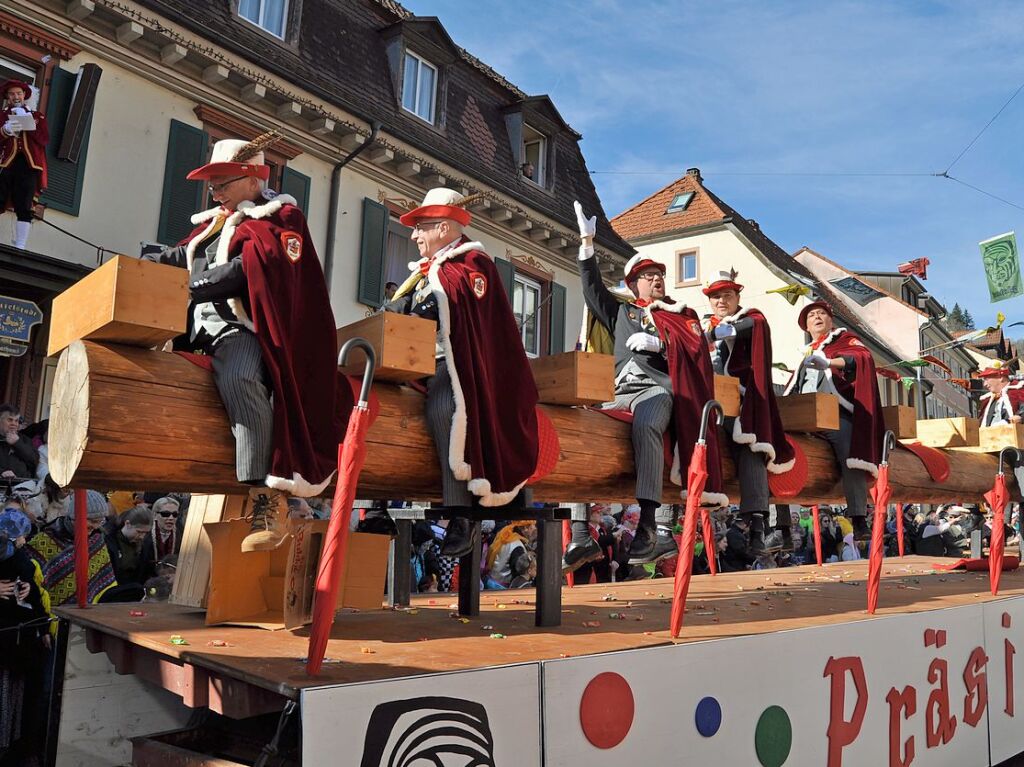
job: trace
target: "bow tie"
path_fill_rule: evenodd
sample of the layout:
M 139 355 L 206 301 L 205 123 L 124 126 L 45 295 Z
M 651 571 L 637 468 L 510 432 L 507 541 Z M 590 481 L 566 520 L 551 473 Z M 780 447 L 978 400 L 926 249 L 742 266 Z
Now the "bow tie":
M 640 308 L 644 308 L 650 305 L 651 301 L 647 299 L 638 298 L 633 301 L 633 304 Z

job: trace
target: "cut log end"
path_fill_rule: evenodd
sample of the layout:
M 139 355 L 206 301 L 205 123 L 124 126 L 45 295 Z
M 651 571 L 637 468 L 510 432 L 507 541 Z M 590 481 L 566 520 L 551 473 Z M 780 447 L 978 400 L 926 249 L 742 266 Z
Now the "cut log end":
M 53 396 L 50 407 L 48 442 L 59 447 L 49 453 L 49 472 L 54 481 L 62 487 L 71 483 L 88 445 L 88 429 L 90 421 L 89 404 L 89 361 L 84 344 L 80 341 L 74 341 L 60 356 L 55 375 L 53 387 Z

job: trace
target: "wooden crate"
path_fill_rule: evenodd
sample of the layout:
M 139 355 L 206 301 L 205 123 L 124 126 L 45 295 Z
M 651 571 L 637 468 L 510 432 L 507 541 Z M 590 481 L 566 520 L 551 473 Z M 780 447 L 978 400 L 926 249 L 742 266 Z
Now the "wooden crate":
M 917 438 L 923 445 L 940 448 L 951 447 L 970 447 L 979 445 L 979 423 L 978 419 L 959 417 L 954 418 L 917 420 Z
M 435 371 L 435 348 L 436 326 L 434 322 L 417 317 L 390 312 L 380 312 L 371 316 L 344 326 L 338 329 L 338 347 L 351 338 L 360 337 L 371 343 L 376 355 L 375 379 L 401 383 L 433 375 Z M 344 372 L 351 375 L 361 375 L 364 369 L 365 354 L 356 348 L 349 356 L 348 365 L 343 368 Z
M 885 428 L 892 431 L 897 439 L 917 439 L 917 420 L 916 409 L 910 406 L 892 405 L 883 407 L 883 413 Z
M 610 401 L 614 398 L 614 356 L 578 351 L 573 351 L 530 359 L 531 367 L 541 403 L 565 405 L 592 405 Z
M 814 432 L 839 429 L 839 404 L 836 396 L 825 393 L 809 393 L 785 396 L 777 398 L 781 420 L 785 430 L 795 432 Z
M 1024 424 L 1016 423 L 987 427 L 979 427 L 979 447 L 986 452 L 998 452 L 1007 447 L 1024 448 Z
M 714 378 L 715 392 L 715 399 L 722 405 L 724 417 L 738 417 L 740 412 L 740 403 L 741 405 L 739 386 L 739 380 L 735 377 L 715 374 Z
M 85 339 L 146 347 L 158 346 L 186 330 L 188 298 L 188 273 L 184 269 L 122 256 L 116 256 L 54 298 L 52 306 L 48 348 L 48 355 L 55 355 L 77 340 Z

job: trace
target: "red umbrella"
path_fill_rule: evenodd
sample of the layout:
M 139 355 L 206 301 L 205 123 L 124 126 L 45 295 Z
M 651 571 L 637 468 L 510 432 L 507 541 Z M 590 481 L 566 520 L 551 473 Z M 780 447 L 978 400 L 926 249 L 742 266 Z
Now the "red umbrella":
M 997 595 L 1003 562 L 1004 544 L 1005 507 L 1009 499 L 1009 493 L 1003 468 L 1003 456 L 1009 450 L 1016 451 L 1020 460 L 1020 452 L 1015 448 L 1005 448 L 1000 452 L 999 461 L 999 469 L 996 475 L 993 489 L 984 495 L 985 500 L 992 510 L 992 527 L 989 556 L 989 570 L 991 591 L 993 595 Z
M 823 564 L 819 509 L 819 505 L 813 505 L 811 511 L 812 511 L 813 531 L 817 563 L 819 567 Z
M 89 536 L 87 524 L 87 489 L 74 489 L 75 514 L 74 527 L 74 564 L 76 584 L 76 595 L 79 608 L 86 608 L 88 603 L 89 559 Z
M 709 569 L 712 576 L 717 575 L 717 565 L 713 526 L 709 510 L 706 508 L 701 508 L 702 534 L 705 552 L 708 562 Z
M 707 459 L 707 447 L 705 439 L 710 413 L 715 410 L 718 419 L 716 423 L 720 422 L 722 417 L 722 406 L 716 401 L 712 400 L 704 406 L 698 439 L 695 445 L 688 468 L 686 505 L 684 516 L 683 530 L 675 576 L 673 600 L 670 621 L 670 633 L 673 638 L 678 637 L 682 625 L 686 599 L 692 574 L 692 564 L 696 533 L 696 519 L 699 512 L 701 498 L 708 476 L 706 465 Z M 709 554 L 709 562 L 713 554 L 712 550 Z
M 884 436 L 882 456 L 875 485 L 871 492 L 874 506 L 874 516 L 871 534 L 868 579 L 868 614 L 874 614 L 877 606 L 884 547 L 883 539 L 886 517 L 891 490 L 889 482 L 889 470 L 888 457 L 890 448 L 895 448 L 895 434 L 891 431 L 886 431 Z
M 562 527 L 562 547 L 563 555 L 571 539 L 571 524 L 569 520 L 563 520 Z M 574 588 L 574 572 L 570 572 L 565 575 L 568 588 Z
M 905 553 L 903 508 L 897 508 L 896 521 L 896 526 L 898 550 L 899 557 L 903 557 Z
M 364 464 L 366 453 L 365 440 L 370 421 L 369 396 L 376 356 L 370 343 L 360 338 L 354 338 L 344 343 L 339 356 L 339 366 L 345 366 L 349 351 L 358 345 L 366 354 L 366 366 L 358 402 L 351 413 L 343 444 L 339 445 L 338 473 L 330 520 L 316 580 L 314 606 L 307 657 L 307 674 L 311 676 L 320 672 L 336 609 L 339 585 L 344 569 L 350 533 L 350 520 L 359 475 Z

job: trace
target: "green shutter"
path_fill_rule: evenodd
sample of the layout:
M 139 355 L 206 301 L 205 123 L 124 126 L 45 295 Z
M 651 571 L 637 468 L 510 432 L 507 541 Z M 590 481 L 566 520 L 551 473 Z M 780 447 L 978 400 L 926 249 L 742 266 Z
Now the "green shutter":
M 58 159 L 56 153 L 63 140 L 64 128 L 68 115 L 77 79 L 76 74 L 57 67 L 53 72 L 47 108 L 45 114 L 50 132 L 50 139 L 46 148 L 48 175 L 48 186 L 39 199 L 48 207 L 75 216 L 79 214 L 92 117 L 90 113 L 78 161 L 74 162 Z
M 499 276 L 509 298 L 509 302 L 513 303 L 514 283 L 514 274 L 515 272 L 514 265 L 511 261 L 498 258 L 494 258 L 494 262 L 498 272 Z
M 185 179 L 189 172 L 206 162 L 209 138 L 206 132 L 176 120 L 171 120 L 165 168 L 157 241 L 166 245 L 176 244 L 190 234 L 193 229 L 190 217 L 203 208 L 205 188 L 203 182 L 189 181 Z
M 357 290 L 357 301 L 376 308 L 384 302 L 384 266 L 389 218 L 388 209 L 383 205 L 369 198 L 364 198 L 361 235 L 359 276 Z
M 295 198 L 298 206 L 303 212 L 308 214 L 308 208 L 311 180 L 309 177 L 296 171 L 289 167 L 285 167 L 282 174 L 281 181 L 281 193 L 290 195 Z
M 562 353 L 565 349 L 566 307 L 566 288 L 560 284 L 552 282 L 550 287 L 551 291 L 550 310 L 550 354 Z

